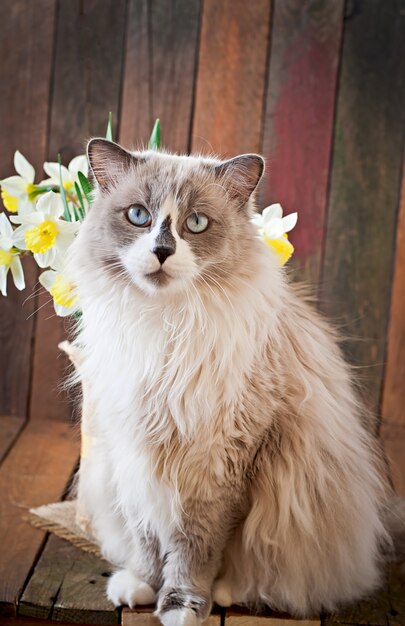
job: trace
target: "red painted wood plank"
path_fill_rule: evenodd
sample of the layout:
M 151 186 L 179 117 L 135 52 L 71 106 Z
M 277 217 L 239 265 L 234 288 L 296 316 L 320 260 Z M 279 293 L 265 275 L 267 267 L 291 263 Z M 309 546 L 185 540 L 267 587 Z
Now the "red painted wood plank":
M 162 126 L 162 142 L 168 149 L 178 152 L 187 152 L 189 145 L 197 51 L 200 7 L 200 0 L 155 0 L 152 4 L 142 0 L 131 0 L 129 11 L 122 112 L 120 130 L 120 141 L 127 146 L 138 146 L 147 144 L 155 119 L 160 117 Z
M 54 31 L 55 5 L 54 0 L 38 0 L 34 3 L 30 0 L 3 0 L 0 4 L 0 57 L 3 61 L 0 66 L 0 82 L 2 89 L 0 100 L 0 117 L 2 121 L 0 161 L 0 179 L 14 174 L 13 157 L 15 150 L 19 149 L 37 169 L 37 182 L 43 178 L 42 167 L 46 152 L 49 91 Z M 7 298 L 0 295 L 0 369 L 1 373 L 0 400 L 0 415 L 15 416 L 25 420 L 27 412 L 30 377 L 30 362 L 34 321 L 33 313 L 36 308 L 36 298 L 27 299 L 35 285 L 37 274 L 35 264 L 28 259 L 23 260 L 27 289 L 19 293 L 14 287 L 10 278 Z
M 327 195 L 328 177 L 333 131 L 336 86 L 343 17 L 344 0 L 323 0 L 315 3 L 311 0 L 275 0 L 273 4 L 273 17 L 266 110 L 263 140 L 263 152 L 268 161 L 267 177 L 262 188 L 261 201 L 264 206 L 279 201 L 287 214 L 296 211 L 300 214 L 297 226 L 291 234 L 291 240 L 296 249 L 294 259 L 303 276 L 316 284 L 319 279 Z
M 382 400 L 382 418 L 380 435 L 384 444 L 394 486 L 398 494 L 405 497 L 405 167 L 403 168 L 401 200 L 396 242 L 396 254 L 392 293 L 388 339 L 388 348 Z
M 239 153 L 259 151 L 261 142 L 262 114 L 265 84 L 267 49 L 270 25 L 270 0 L 258 0 L 248 3 L 243 0 L 224 0 L 220 3 L 213 0 L 205 0 L 203 8 L 196 95 L 196 103 L 192 137 L 192 150 L 208 153 L 214 152 L 223 156 L 233 156 Z

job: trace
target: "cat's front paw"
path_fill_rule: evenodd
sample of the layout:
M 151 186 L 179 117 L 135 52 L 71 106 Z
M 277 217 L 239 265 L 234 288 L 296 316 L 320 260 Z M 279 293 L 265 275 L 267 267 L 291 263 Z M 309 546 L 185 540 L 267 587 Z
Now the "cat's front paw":
M 173 609 L 163 613 L 159 615 L 161 623 L 165 626 L 200 626 L 202 623 L 201 619 L 197 617 L 197 615 L 193 609 L 183 608 L 179 609 Z
M 211 600 L 203 594 L 196 590 L 184 589 L 163 588 L 160 592 L 159 597 L 157 615 L 164 626 L 200 626 L 209 615 L 211 608 Z
M 152 587 L 138 578 L 134 573 L 127 569 L 123 569 L 114 573 L 108 581 L 107 590 L 107 596 L 115 606 L 126 605 L 132 608 L 137 605 L 144 605 L 153 604 L 156 599 L 156 594 Z

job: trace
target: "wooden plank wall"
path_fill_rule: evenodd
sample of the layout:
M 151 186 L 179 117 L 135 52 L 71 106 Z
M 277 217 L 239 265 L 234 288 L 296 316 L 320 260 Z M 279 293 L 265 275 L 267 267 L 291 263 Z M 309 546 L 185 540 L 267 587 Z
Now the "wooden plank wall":
M 376 418 L 393 470 L 393 483 L 405 496 L 405 296 L 404 165 L 405 85 L 405 0 L 254 0 L 38 0 L 0 0 L 0 84 L 6 89 L 0 99 L 2 127 L 0 178 L 11 174 L 14 149 L 20 149 L 36 167 L 38 180 L 42 179 L 41 164 L 45 159 L 54 160 L 59 151 L 65 163 L 82 150 L 89 135 L 104 135 L 108 110 L 113 113 L 115 135 L 128 147 L 146 143 L 155 117 L 161 117 L 165 147 L 182 152 L 193 150 L 227 156 L 243 152 L 262 151 L 267 159 L 267 175 L 259 194 L 260 207 L 279 200 L 287 213 L 298 210 L 299 223 L 291 238 L 297 250 L 291 268 L 319 291 L 320 308 L 338 322 L 349 337 L 345 349 L 363 383 L 367 402 Z M 68 399 L 56 390 L 66 365 L 55 345 L 67 332 L 43 293 L 37 293 L 36 267 L 25 261 L 28 289 L 22 294 L 9 285 L 9 297 L 0 299 L 0 369 L 0 536 L 5 537 L 2 567 L 9 572 L 16 551 L 21 563 L 8 578 L 0 570 L 0 594 L 4 610 L 12 611 L 45 536 L 21 521 L 20 509 L 61 497 L 74 468 L 78 451 Z M 54 541 L 44 553 L 44 560 L 57 549 Z M 402 205 L 398 222 L 402 182 Z

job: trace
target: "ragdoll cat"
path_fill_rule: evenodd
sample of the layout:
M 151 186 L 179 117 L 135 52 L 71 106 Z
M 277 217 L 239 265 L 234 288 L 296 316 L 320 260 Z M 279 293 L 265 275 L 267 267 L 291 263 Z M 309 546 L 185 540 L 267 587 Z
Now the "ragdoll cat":
M 92 410 L 92 449 L 80 472 L 80 490 L 105 557 L 120 568 L 109 578 L 107 595 L 116 605 L 157 603 L 157 613 L 164 626 L 198 625 L 209 615 L 213 600 L 224 607 L 232 603 L 265 604 L 303 617 L 357 598 L 378 586 L 381 546 L 389 540 L 381 516 L 385 497 L 374 443 L 363 426 L 348 367 L 343 361 L 333 330 L 289 282 L 269 248 L 259 238 L 250 220 L 254 207 L 252 196 L 265 167 L 260 155 L 243 155 L 227 161 L 149 151 L 131 153 L 106 140 L 94 139 L 88 145 L 89 161 L 97 183 L 94 202 L 74 245 L 73 270 L 83 313 L 76 344 L 82 349 L 80 372 Z

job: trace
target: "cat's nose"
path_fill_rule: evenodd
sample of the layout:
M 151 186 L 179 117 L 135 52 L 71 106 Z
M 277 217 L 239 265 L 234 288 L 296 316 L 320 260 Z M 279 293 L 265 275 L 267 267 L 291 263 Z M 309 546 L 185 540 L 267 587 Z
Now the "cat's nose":
M 157 257 L 161 265 L 163 265 L 163 264 L 167 258 L 173 254 L 174 254 L 175 250 L 174 248 L 166 246 L 155 246 L 157 247 L 153 248 L 153 252 Z

